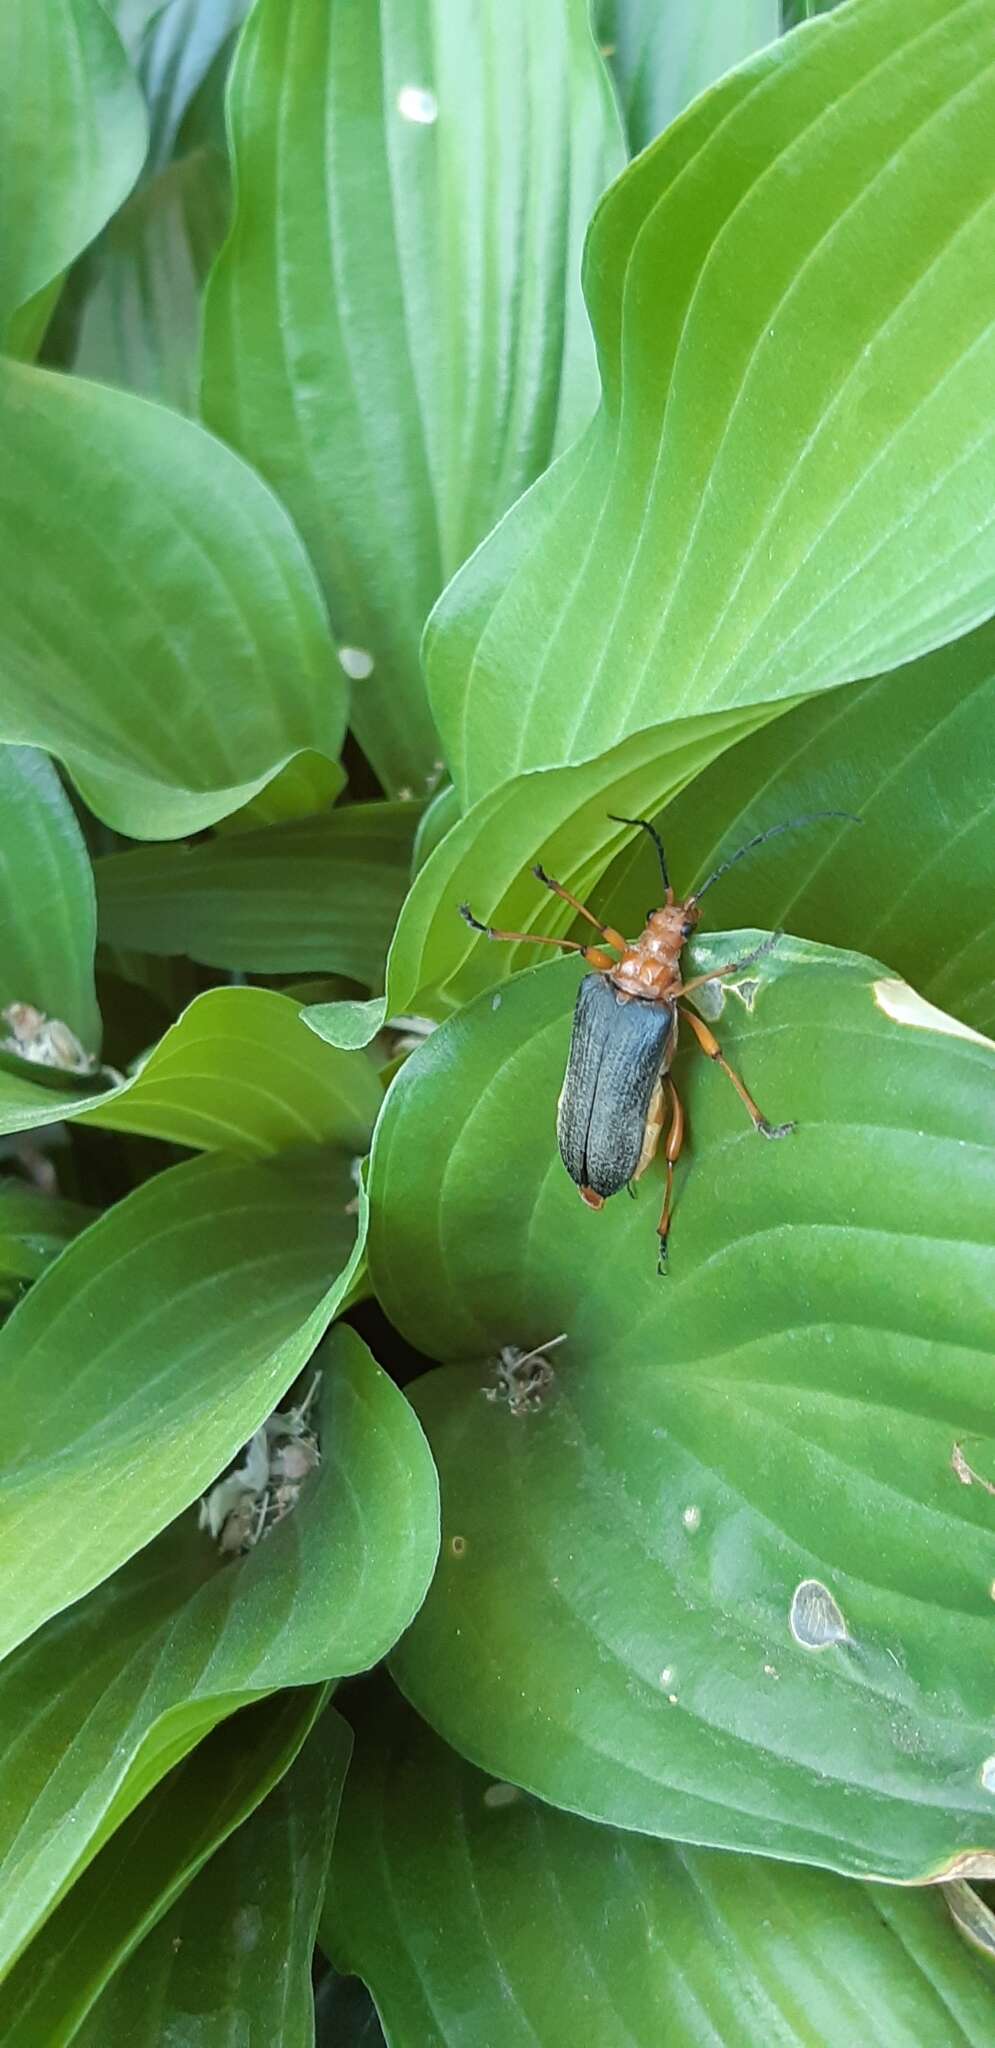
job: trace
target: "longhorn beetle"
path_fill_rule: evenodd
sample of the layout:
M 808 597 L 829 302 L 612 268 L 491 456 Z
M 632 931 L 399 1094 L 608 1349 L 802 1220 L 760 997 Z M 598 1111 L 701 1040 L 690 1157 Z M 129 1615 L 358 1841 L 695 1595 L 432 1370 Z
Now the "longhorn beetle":
M 706 890 L 751 850 L 787 830 L 831 817 L 859 823 L 852 813 L 825 811 L 798 817 L 766 829 L 721 863 L 698 889 L 681 902 L 675 899 L 660 835 L 647 819 L 611 819 L 646 831 L 656 847 L 665 894 L 664 905 L 650 912 L 642 934 L 631 944 L 617 930 L 601 923 L 584 904 L 537 865 L 532 870 L 536 878 L 597 930 L 611 952 L 568 939 L 499 930 L 479 922 L 465 903 L 459 912 L 472 928 L 497 941 L 551 945 L 580 954 L 594 970 L 581 981 L 577 996 L 567 1068 L 557 1110 L 557 1138 L 561 1157 L 585 1204 L 596 1211 L 625 1185 L 630 1191 L 654 1159 L 665 1126 L 666 1187 L 659 1226 L 659 1272 L 665 1272 L 672 1210 L 674 1170 L 684 1138 L 684 1111 L 670 1073 L 678 1036 L 678 1002 L 708 982 L 739 972 L 770 950 L 781 935 L 776 933 L 736 961 L 683 982 L 680 967 L 682 948 L 699 922 L 699 903 Z M 708 1026 L 690 1009 L 680 1010 L 705 1055 L 722 1068 L 742 1101 L 759 1135 L 778 1140 L 794 1130 L 794 1123 L 772 1125 L 760 1111 Z

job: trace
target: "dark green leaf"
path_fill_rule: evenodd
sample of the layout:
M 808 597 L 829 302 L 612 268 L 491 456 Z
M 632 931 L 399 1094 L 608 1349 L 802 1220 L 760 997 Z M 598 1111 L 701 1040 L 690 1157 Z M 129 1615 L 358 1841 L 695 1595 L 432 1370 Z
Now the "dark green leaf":
M 921 1879 L 995 1844 L 995 1786 L 989 1686 L 994 1507 L 982 1484 L 961 1484 L 956 1457 L 995 1480 L 995 1415 L 985 1363 L 993 1346 L 993 1049 L 865 959 L 787 940 L 726 994 L 718 1033 L 769 1117 L 799 1121 L 783 1144 L 762 1144 L 723 1077 L 690 1047 L 677 1061 L 691 1137 L 679 1174 L 668 1278 L 656 1277 L 657 1172 L 598 1216 L 584 1208 L 556 1155 L 553 1130 L 577 971 L 570 962 L 525 975 L 442 1026 L 395 1079 L 378 1128 L 371 1170 L 371 1278 L 390 1318 L 429 1357 L 477 1361 L 567 1333 L 553 1360 L 555 1398 L 526 1418 L 482 1397 L 493 1367 L 463 1363 L 418 1381 L 413 1394 L 441 1470 L 445 1529 L 440 1569 L 426 1606 L 395 1659 L 412 1699 L 464 1753 L 564 1806 L 636 1829 L 823 1862 L 846 1872 Z M 703 941 L 697 956 L 712 967 L 752 940 L 749 934 Z
M 133 2042 L 154 2020 L 154 2012 L 132 2009 L 132 2033 L 121 2033 L 116 1977 L 105 2002 L 99 1996 L 113 1974 L 133 1954 L 150 1928 L 156 1952 L 176 1961 L 177 1926 L 209 1928 L 216 1866 L 224 1885 L 226 1868 L 237 1870 L 251 1847 L 236 1848 L 249 1817 L 263 1800 L 287 1811 L 282 1785 L 323 1704 L 322 1688 L 287 1691 L 238 1715 L 182 1762 L 128 1819 L 73 1888 L 0 1990 L 0 2018 L 6 2048 L 64 2048 L 73 2040 Z M 315 1837 L 312 1859 L 330 1849 L 336 1810 L 350 1745 L 349 1731 L 336 1715 L 331 1717 L 335 1755 L 309 1764 L 304 1773 Z M 250 1894 L 244 1901 L 242 1951 L 255 1948 L 246 1937 L 258 1910 Z M 259 1846 L 274 1846 L 279 1830 L 263 1828 Z M 158 2039 L 169 2040 L 166 2025 Z M 85 2021 L 96 2003 L 92 2024 Z
M 32 748 L 0 746 L 0 1010 L 9 1004 L 28 1004 L 66 1023 L 90 1053 L 99 1052 L 101 1029 L 94 988 L 93 966 L 96 920 L 93 880 L 86 849 L 75 815 L 50 762 Z
M 356 1718 L 357 1750 L 348 1777 L 321 1926 L 322 1946 L 372 1984 L 391 2042 L 427 2048 L 570 2048 L 589 2041 L 601 2048 L 719 2048 L 850 2048 L 858 2041 L 894 2048 L 986 2048 L 995 2026 L 995 1993 L 958 1942 L 938 1893 L 846 1882 L 830 1874 L 622 1835 L 555 1811 L 464 1763 L 384 1690 L 375 1709 L 367 1687 Z
M 0 1175 L 0 1293 L 7 1293 L 12 1285 L 35 1280 L 71 1239 L 95 1219 L 94 1212 L 80 1204 L 50 1195 L 7 1174 Z
M 382 986 L 387 946 L 406 889 L 418 812 L 412 804 L 349 805 L 320 816 L 229 836 L 190 847 L 168 845 L 109 857 L 96 866 L 101 935 L 117 946 L 141 945 L 154 952 L 182 952 L 209 965 L 259 973 L 340 973 L 376 988 Z
M 307 1686 L 368 1667 L 382 1656 L 416 1613 L 431 1577 L 438 1549 L 438 1489 L 430 1454 L 411 1408 L 351 1331 L 338 1329 L 315 1363 L 326 1364 L 320 1412 L 321 1467 L 303 1488 L 298 1505 L 248 1555 L 224 1562 L 190 1512 L 82 1602 L 57 1617 L 7 1661 L 0 1676 L 0 1823 L 0 1958 L 8 1965 L 97 1850 L 173 1764 L 234 1708 L 274 1688 Z
M 0 530 L 8 592 L 0 634 L 5 679 L 0 738 L 39 743 L 63 759 L 93 810 L 119 831 L 141 838 L 175 836 L 199 829 L 243 804 L 301 749 L 337 754 L 343 728 L 344 685 L 329 642 L 321 598 L 298 537 L 272 494 L 237 457 L 197 426 L 130 394 L 8 363 L 1 370 L 6 454 L 0 478 Z
M 254 2048 L 314 2048 L 311 1958 L 351 1738 L 347 1725 L 328 1709 L 285 1777 L 223 1846 L 110 1985 L 79 2038 L 83 2048 L 136 2048 L 181 2039 L 184 2048 Z
M 132 187 L 145 157 L 148 135 L 143 103 L 117 34 L 98 0 L 6 0 L 0 12 L 0 237 L 3 249 L 0 337 L 7 331 L 11 316 L 57 279 L 106 222 Z M 36 321 L 31 329 L 13 332 L 18 350 L 29 354 L 40 337 Z
M 237 54 L 229 97 L 237 191 L 235 226 L 207 293 L 204 416 L 267 475 L 298 521 L 325 587 L 346 671 L 354 680 L 352 720 L 361 743 L 389 790 L 423 792 L 440 755 L 422 685 L 418 644 L 427 612 L 444 581 L 504 510 L 590 417 L 596 394 L 590 334 L 579 291 L 580 245 L 594 201 L 623 158 L 617 115 L 591 41 L 586 0 L 489 0 L 454 21 L 444 0 L 384 0 L 358 8 L 350 0 L 265 0 L 253 10 Z

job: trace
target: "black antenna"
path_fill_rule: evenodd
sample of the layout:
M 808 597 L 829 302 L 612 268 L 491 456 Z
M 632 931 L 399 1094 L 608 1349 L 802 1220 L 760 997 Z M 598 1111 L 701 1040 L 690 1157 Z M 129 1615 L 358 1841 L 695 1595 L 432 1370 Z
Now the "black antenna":
M 618 817 L 614 814 L 608 814 L 610 821 L 638 827 L 645 830 L 650 836 L 656 847 L 665 891 L 669 891 L 670 884 L 663 843 L 653 824 L 645 819 L 634 819 Z
M 719 865 L 701 886 L 687 901 L 696 904 L 709 887 L 749 852 L 775 836 L 797 827 L 828 819 L 837 819 L 855 823 L 863 823 L 862 817 L 841 811 L 827 810 L 811 814 L 804 814 L 771 827 L 757 835 L 747 842 L 735 853 Z

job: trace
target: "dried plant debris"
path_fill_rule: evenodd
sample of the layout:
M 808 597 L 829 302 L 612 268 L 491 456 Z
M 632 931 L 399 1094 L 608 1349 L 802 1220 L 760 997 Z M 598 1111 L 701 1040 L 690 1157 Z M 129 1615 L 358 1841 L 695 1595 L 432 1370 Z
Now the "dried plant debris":
M 249 1441 L 239 1462 L 212 1487 L 199 1503 L 198 1524 L 215 1541 L 223 1555 L 236 1556 L 248 1552 L 297 1506 L 303 1484 L 320 1463 L 319 1443 L 310 1419 L 319 1382 L 317 1374 L 301 1406 L 275 1411 Z
M 521 1418 L 540 1409 L 548 1398 L 555 1382 L 555 1371 L 546 1354 L 566 1341 L 566 1333 L 562 1333 L 527 1352 L 514 1345 L 503 1346 L 495 1366 L 493 1384 L 482 1389 L 489 1402 L 505 1404 L 512 1415 Z
M 28 1003 L 14 1002 L 5 1007 L 0 1014 L 8 1030 L 0 1043 L 0 1050 L 15 1054 L 31 1063 L 79 1075 L 91 1075 L 100 1071 L 100 1061 L 88 1053 L 71 1029 L 60 1019 L 52 1018 Z

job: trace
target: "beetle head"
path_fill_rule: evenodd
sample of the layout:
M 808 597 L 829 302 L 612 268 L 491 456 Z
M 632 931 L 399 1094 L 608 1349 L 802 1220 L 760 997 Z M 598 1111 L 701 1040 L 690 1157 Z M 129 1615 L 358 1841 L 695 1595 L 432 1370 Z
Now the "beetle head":
M 646 928 L 646 937 L 668 951 L 678 953 L 698 922 L 699 914 L 697 904 L 672 902 L 648 913 Z

